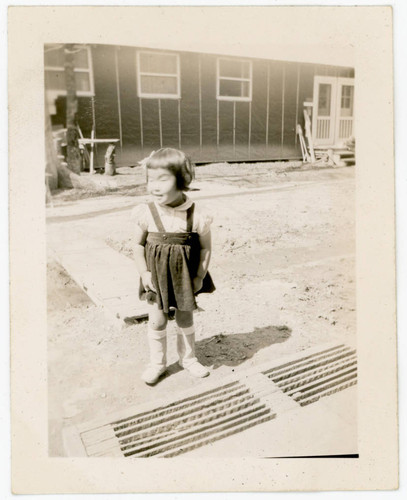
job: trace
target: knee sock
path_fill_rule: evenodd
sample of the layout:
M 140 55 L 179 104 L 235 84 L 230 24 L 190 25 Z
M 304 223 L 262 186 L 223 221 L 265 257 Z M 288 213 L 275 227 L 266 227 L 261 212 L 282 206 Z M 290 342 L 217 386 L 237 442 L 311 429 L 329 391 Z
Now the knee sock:
M 149 325 L 147 334 L 148 342 L 150 353 L 150 359 L 151 365 L 160 366 L 164 367 L 166 364 L 166 350 L 167 344 L 166 333 L 166 329 L 162 330 L 154 330 Z
M 193 324 L 192 326 L 185 328 L 178 327 L 177 342 L 177 349 L 181 365 L 186 366 L 196 362 L 198 360 L 195 356 L 195 328 Z

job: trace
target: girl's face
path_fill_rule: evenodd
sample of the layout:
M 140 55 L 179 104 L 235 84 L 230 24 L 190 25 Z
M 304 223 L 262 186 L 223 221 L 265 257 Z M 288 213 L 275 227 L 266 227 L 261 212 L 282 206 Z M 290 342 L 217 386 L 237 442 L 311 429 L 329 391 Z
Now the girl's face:
M 159 205 L 177 206 L 183 202 L 183 192 L 177 189 L 176 178 L 169 170 L 162 168 L 156 169 L 148 169 L 147 176 L 147 189 L 154 199 Z

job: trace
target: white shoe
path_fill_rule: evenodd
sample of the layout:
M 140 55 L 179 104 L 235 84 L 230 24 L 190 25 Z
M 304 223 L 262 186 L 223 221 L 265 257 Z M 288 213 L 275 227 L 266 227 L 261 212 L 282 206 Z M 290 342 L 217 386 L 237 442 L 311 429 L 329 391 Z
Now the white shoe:
M 162 374 L 164 374 L 166 370 L 166 366 L 162 367 L 149 365 L 146 369 L 142 374 L 141 378 L 145 383 L 150 385 L 156 383 Z
M 181 332 L 177 336 L 177 349 L 179 357 L 179 366 L 185 369 L 193 376 L 198 378 L 202 378 L 207 376 L 210 374 L 209 370 L 199 363 L 195 355 L 195 333 L 191 333 L 187 335 Z
M 183 366 L 181 362 L 179 362 L 180 366 L 182 367 L 186 370 L 193 376 L 199 378 L 203 378 L 209 375 L 210 373 L 208 369 L 202 365 L 197 361 L 196 361 L 192 363 L 187 365 L 188 366 Z

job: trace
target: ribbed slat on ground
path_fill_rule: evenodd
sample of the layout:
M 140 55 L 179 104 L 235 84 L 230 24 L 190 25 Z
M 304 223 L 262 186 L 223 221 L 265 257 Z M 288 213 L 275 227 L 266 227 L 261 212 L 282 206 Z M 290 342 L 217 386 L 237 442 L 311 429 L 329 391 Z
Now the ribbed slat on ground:
M 176 456 L 270 421 L 276 417 L 283 418 L 285 413 L 308 405 L 328 396 L 357 384 L 357 358 L 355 349 L 342 345 L 331 345 L 306 350 L 299 355 L 291 356 L 256 367 L 234 378 L 230 377 L 221 385 L 204 383 L 195 390 L 190 390 L 173 400 L 168 399 L 163 403 L 142 405 L 131 410 L 119 412 L 108 420 L 99 419 L 93 423 L 83 424 L 80 436 L 88 456 L 163 457 Z

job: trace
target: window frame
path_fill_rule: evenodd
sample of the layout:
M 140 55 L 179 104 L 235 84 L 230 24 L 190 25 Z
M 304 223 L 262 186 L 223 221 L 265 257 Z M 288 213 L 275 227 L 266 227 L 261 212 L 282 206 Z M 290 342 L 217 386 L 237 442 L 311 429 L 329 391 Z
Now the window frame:
M 136 63 L 137 85 L 137 94 L 139 98 L 152 99 L 172 99 L 177 100 L 181 99 L 181 79 L 180 56 L 178 53 L 149 50 L 138 50 L 136 53 Z M 142 54 L 164 55 L 174 57 L 176 58 L 177 73 L 154 73 L 141 71 L 140 56 Z M 177 87 L 177 94 L 168 94 L 152 93 L 142 92 L 141 87 L 141 76 L 176 77 Z
M 342 84 L 342 86 L 340 98 L 340 112 L 342 116 L 346 116 L 353 117 L 354 105 L 354 85 L 350 85 Z M 342 110 L 349 110 L 351 114 L 347 115 L 342 115 Z M 346 88 L 350 89 L 350 91 L 348 95 L 344 95 L 344 89 Z M 342 106 L 345 102 L 349 105 L 346 106 Z
M 75 94 L 79 97 L 94 97 L 95 95 L 94 77 L 93 66 L 92 54 L 90 46 L 88 45 L 75 44 L 74 48 L 86 49 L 88 58 L 88 69 L 80 68 L 74 68 L 74 73 L 88 73 L 90 90 L 85 91 L 83 90 L 77 90 Z M 55 99 L 60 96 L 67 96 L 67 89 L 45 89 L 50 98 Z M 65 70 L 64 66 L 46 66 L 44 60 L 44 79 L 45 77 L 45 71 L 57 71 L 64 72 Z
M 245 59 L 239 59 L 227 57 L 217 57 L 216 74 L 216 99 L 219 101 L 231 101 L 248 102 L 252 102 L 253 76 L 253 65 L 251 60 Z M 220 76 L 220 65 L 222 60 L 249 64 L 249 78 L 229 77 Z M 247 97 L 237 96 L 224 96 L 220 95 L 220 80 L 236 81 L 241 82 L 249 82 L 249 94 Z

